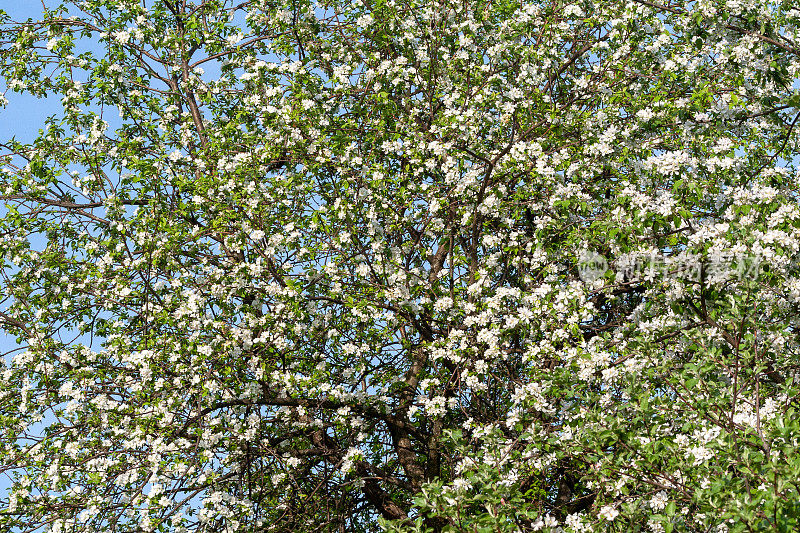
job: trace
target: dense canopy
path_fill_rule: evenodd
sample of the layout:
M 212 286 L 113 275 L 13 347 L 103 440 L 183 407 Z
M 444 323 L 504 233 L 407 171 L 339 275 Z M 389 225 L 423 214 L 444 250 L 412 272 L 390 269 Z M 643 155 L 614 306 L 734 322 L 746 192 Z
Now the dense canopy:
M 2 531 L 94 532 L 505 531 L 788 531 L 800 527 L 799 385 L 800 223 L 797 122 L 800 117 L 800 13 L 793 0 L 599 0 L 87 0 L 48 4 L 38 20 L 0 13 L 0 103 L 13 107 L 19 92 L 47 98 L 59 107 L 33 139 L 0 139 L 0 328 L 17 339 L 0 369 L 0 469 L 12 484 L 0 501 Z

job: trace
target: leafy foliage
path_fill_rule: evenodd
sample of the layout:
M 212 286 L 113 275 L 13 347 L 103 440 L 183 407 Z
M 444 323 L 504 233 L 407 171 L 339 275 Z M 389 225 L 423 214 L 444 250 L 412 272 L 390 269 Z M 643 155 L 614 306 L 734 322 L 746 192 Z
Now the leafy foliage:
M 0 528 L 24 531 L 432 531 L 795 531 L 800 518 L 797 402 L 800 223 L 796 170 L 800 13 L 791 2 L 516 1 L 330 0 L 177 1 L 89 0 L 48 5 L 40 20 L 19 21 L 0 11 L 0 73 L 12 106 L 14 92 L 59 99 L 64 110 L 49 118 L 31 143 L 12 139 L 2 143 L 0 328 L 18 338 L 0 376 L 0 466 L 14 483 L 2 503 Z

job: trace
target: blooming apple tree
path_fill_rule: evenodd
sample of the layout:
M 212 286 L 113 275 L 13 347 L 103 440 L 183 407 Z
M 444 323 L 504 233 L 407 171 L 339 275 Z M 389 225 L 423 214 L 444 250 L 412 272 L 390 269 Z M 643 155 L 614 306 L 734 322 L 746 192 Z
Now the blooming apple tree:
M 800 111 L 800 13 L 793 0 L 602 1 L 522 0 L 89 0 L 47 4 L 38 21 L 0 12 L 0 103 L 13 107 L 17 92 L 47 98 L 59 107 L 30 142 L 2 139 L 0 158 L 0 327 L 17 341 L 0 368 L 0 467 L 9 487 L 0 500 L 0 528 L 6 531 L 88 532 L 447 531 L 795 531 L 800 521 L 799 388 L 800 212 L 797 161 Z

